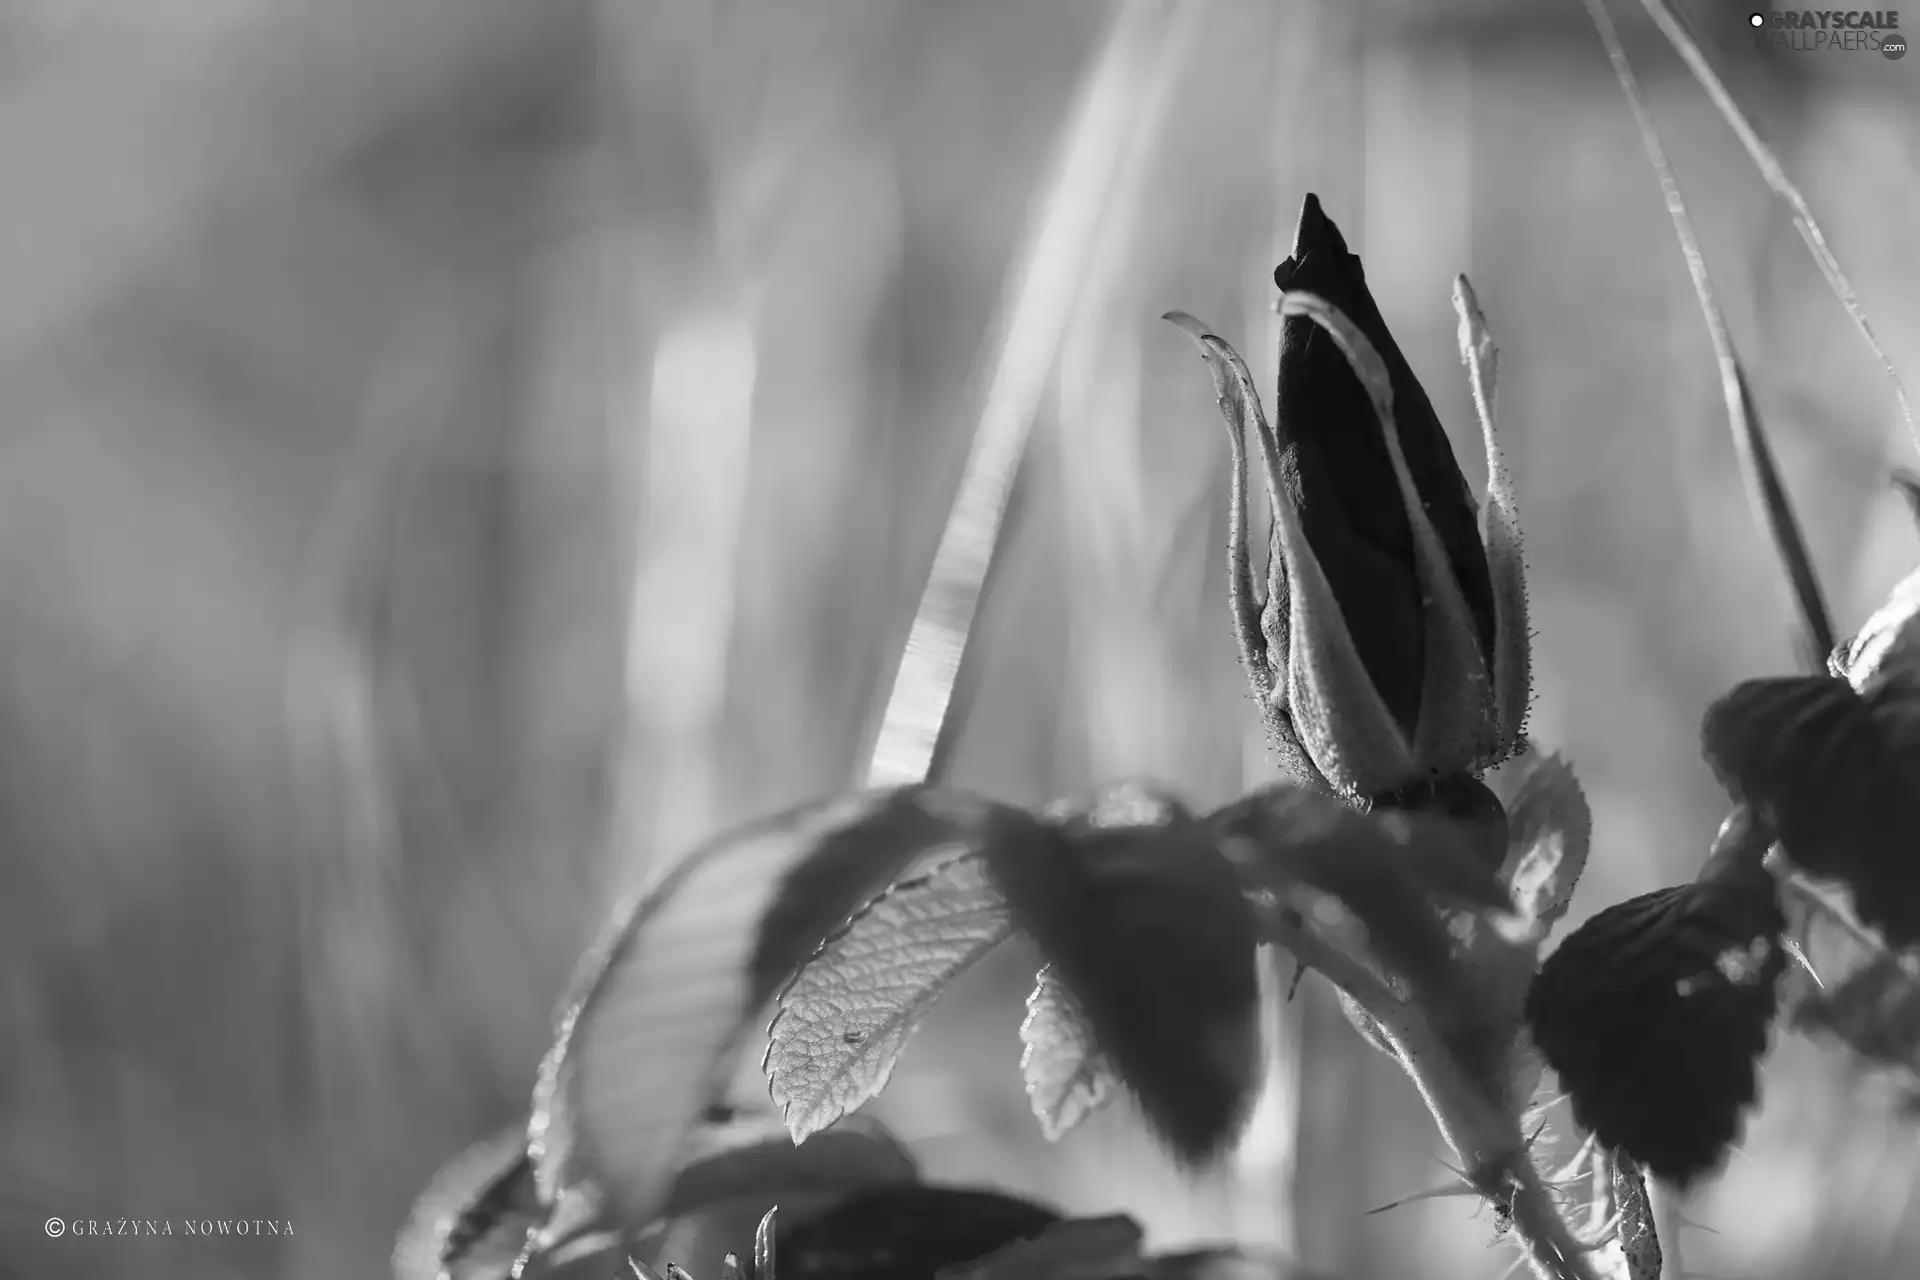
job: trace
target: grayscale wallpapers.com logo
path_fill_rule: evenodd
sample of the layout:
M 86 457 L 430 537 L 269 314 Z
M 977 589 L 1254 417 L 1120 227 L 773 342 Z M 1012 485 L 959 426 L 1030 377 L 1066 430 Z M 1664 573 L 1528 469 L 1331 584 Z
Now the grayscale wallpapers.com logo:
M 1773 12 L 1753 11 L 1748 16 L 1758 47 L 1813 52 L 1877 52 L 1892 61 L 1902 58 L 1908 49 L 1906 39 L 1899 31 L 1899 11 L 1832 11 L 1782 10 Z

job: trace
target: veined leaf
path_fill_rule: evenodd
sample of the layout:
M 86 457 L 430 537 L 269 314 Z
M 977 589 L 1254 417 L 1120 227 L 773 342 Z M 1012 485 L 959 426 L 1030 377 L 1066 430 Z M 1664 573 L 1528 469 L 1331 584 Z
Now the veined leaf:
M 747 1024 L 816 948 L 872 892 L 917 856 L 937 847 L 973 843 L 1029 844 L 1045 830 L 1021 811 L 956 794 L 912 786 L 804 806 L 722 836 L 672 866 L 640 900 L 620 912 L 606 940 L 590 955 L 538 1079 L 528 1135 L 542 1196 L 549 1204 L 576 1182 L 597 1188 L 611 1217 L 630 1228 L 656 1220 L 698 1119 L 713 1102 Z
M 1110 787 L 1068 816 L 1054 818 L 1053 839 L 1044 845 L 985 849 L 988 870 L 1013 910 L 1015 924 L 1030 934 L 1088 1019 L 1095 1038 L 1139 1103 L 1147 1120 L 1182 1162 L 1197 1166 L 1220 1152 L 1247 1116 L 1258 1081 L 1259 1055 L 1255 958 L 1258 927 L 1238 877 L 1207 830 L 1172 799 L 1141 783 Z
M 862 1105 L 883 1090 L 906 1041 L 948 985 L 1012 933 L 1012 918 L 1004 899 L 988 878 L 983 857 L 964 853 L 897 884 L 866 904 L 809 959 L 780 995 L 763 1062 L 772 1095 L 796 1144 Z
M 1117 1081 L 1112 1065 L 1098 1047 L 1084 1013 L 1049 965 L 1039 971 L 1034 989 L 1027 999 L 1027 1014 L 1019 1033 L 1024 1046 L 1021 1065 L 1030 1102 L 1047 1141 L 1056 1141 L 1109 1101 Z

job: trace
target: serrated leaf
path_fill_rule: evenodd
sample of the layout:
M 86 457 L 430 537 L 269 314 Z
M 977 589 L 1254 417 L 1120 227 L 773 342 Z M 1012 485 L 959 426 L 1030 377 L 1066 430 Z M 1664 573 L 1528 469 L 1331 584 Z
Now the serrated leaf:
M 1049 964 L 1041 969 L 1026 1003 L 1027 1013 L 1019 1032 L 1023 1047 L 1021 1066 L 1029 1101 L 1046 1140 L 1057 1141 L 1110 1101 L 1117 1079 L 1112 1065 L 1098 1047 L 1084 1013 Z
M 408 1221 L 397 1238 L 392 1263 L 395 1280 L 506 1280 L 532 1232 L 547 1218 L 537 1192 L 524 1126 L 515 1126 L 470 1147 L 439 1170 L 417 1200 Z
M 1557 754 L 1530 754 L 1513 767 L 1514 780 L 1507 806 L 1509 817 L 1509 853 L 1500 873 L 1532 941 L 1544 939 L 1567 911 L 1587 861 L 1591 840 L 1591 811 L 1569 764 Z
M 1575 1119 L 1605 1146 L 1621 1151 L 1664 1179 L 1684 1186 L 1718 1167 L 1758 1095 L 1757 1061 L 1767 1046 L 1785 957 L 1779 941 L 1786 924 L 1773 876 L 1760 864 L 1768 843 L 1765 832 L 1739 814 L 1724 826 L 1697 881 L 1644 894 L 1603 910 L 1572 931 L 1541 967 L 1528 992 L 1525 1012 L 1533 1040 L 1571 1098 Z
M 1022 1197 L 983 1188 L 921 1186 L 883 1189 L 857 1196 L 801 1225 L 780 1231 L 778 1280 L 900 1280 L 932 1276 L 946 1268 L 978 1260 L 1017 1241 L 1035 1237 L 1062 1219 L 1055 1210 Z
M 1145 1235 L 1139 1223 L 1127 1215 L 1074 1219 L 1056 1223 L 1038 1236 L 1011 1244 L 980 1260 L 940 1271 L 935 1280 L 1109 1280 L 1116 1276 L 1136 1273 L 1147 1264 L 1141 1251 Z
M 948 985 L 1013 933 L 1012 916 L 979 854 L 962 854 L 890 888 L 864 906 L 809 959 L 780 995 L 763 1062 L 772 1095 L 796 1144 L 864 1104 L 883 1089 L 906 1042 Z
M 536 1085 L 529 1140 L 543 1199 L 551 1203 L 562 1189 L 583 1182 L 599 1189 L 611 1217 L 631 1228 L 656 1220 L 699 1117 L 716 1101 L 728 1061 L 752 1019 L 826 936 L 877 888 L 917 856 L 939 847 L 1000 842 L 1016 847 L 1047 838 L 1044 828 L 1020 811 L 957 793 L 910 786 L 807 805 L 719 837 L 669 868 L 638 901 L 620 911 L 607 937 L 589 956 Z
M 1844 679 L 1827 676 L 1762 678 L 1743 682 L 1707 710 L 1702 727 L 1703 753 L 1730 794 L 1772 822 L 1787 858 L 1812 875 L 1842 881 L 1851 890 L 1858 914 L 1898 948 L 1920 943 L 1920 859 L 1912 856 L 1920 838 L 1920 686 L 1901 680 L 1884 681 L 1863 697 Z
M 1096 1038 L 1152 1126 L 1181 1162 L 1201 1165 L 1225 1147 L 1249 1111 L 1260 1075 L 1255 956 L 1258 928 L 1238 877 L 1206 829 L 1173 800 L 1146 784 L 1126 783 L 1103 790 L 1073 815 L 1055 819 L 1053 841 L 1027 849 L 986 849 L 988 870 L 1013 910 L 1016 925 L 1029 934 L 1083 1010 Z

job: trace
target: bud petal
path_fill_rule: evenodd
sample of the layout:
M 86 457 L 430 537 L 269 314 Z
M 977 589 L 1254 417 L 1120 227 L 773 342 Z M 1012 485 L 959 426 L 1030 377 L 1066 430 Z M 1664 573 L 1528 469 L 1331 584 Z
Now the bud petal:
M 1253 431 L 1260 446 L 1269 501 L 1276 513 L 1286 505 L 1277 472 L 1279 450 L 1244 361 L 1231 346 L 1188 313 L 1174 311 L 1162 317 L 1188 334 L 1197 344 L 1213 378 L 1218 407 L 1227 426 L 1232 469 L 1229 515 L 1228 592 L 1240 655 L 1269 731 L 1272 750 L 1284 774 L 1313 791 L 1328 790 L 1328 781 L 1301 740 L 1286 701 L 1286 674 L 1290 661 L 1292 617 L 1286 562 L 1281 552 L 1282 527 L 1277 515 L 1267 569 L 1267 593 L 1263 604 L 1254 585 L 1248 543 L 1246 434 Z
M 1492 676 L 1497 726 L 1502 743 L 1494 758 L 1477 762 L 1477 767 L 1490 767 L 1519 747 L 1531 698 L 1530 634 L 1520 527 L 1515 507 L 1511 476 L 1498 449 L 1495 434 L 1497 352 L 1472 286 L 1464 274 L 1456 277 L 1452 299 L 1459 318 L 1458 339 L 1485 445 L 1488 471 L 1488 493 L 1480 519 L 1492 591 L 1494 638 Z

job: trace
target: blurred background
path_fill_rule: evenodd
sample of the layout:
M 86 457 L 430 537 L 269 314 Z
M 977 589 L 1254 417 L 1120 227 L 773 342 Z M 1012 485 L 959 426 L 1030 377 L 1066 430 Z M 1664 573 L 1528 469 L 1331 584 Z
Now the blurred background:
M 1051 246 L 1059 323 L 1034 338 L 1033 440 L 977 641 L 977 674 L 951 781 L 1023 803 L 1142 773 L 1210 805 L 1269 775 L 1224 616 L 1225 443 L 1193 348 L 1156 317 L 1178 306 L 1216 325 L 1272 384 L 1271 274 L 1308 190 L 1342 226 L 1476 486 L 1485 474 L 1453 341 L 1450 277 L 1470 273 L 1502 347 L 1500 417 L 1527 530 L 1536 641 L 1535 740 L 1573 758 L 1596 813 L 1596 853 L 1572 916 L 1693 873 L 1724 809 L 1695 748 L 1702 707 L 1738 677 L 1791 669 L 1787 610 L 1737 476 L 1709 351 L 1657 187 L 1586 13 L 1570 0 L 974 0 L 155 0 L 0 0 L 0 848 L 0 1275 L 325 1280 L 379 1276 L 411 1198 L 444 1159 L 523 1111 L 557 993 L 615 890 L 712 830 L 853 782 L 970 443 L 1047 196 L 1086 139 L 1079 106 L 1103 74 L 1127 145 L 1082 235 Z M 1229 1235 L 1279 1243 L 1339 1277 L 1495 1277 L 1491 1218 L 1457 1199 L 1364 1213 L 1444 1180 L 1443 1148 L 1409 1083 L 1351 1034 L 1323 986 L 1304 984 L 1237 1180 L 1182 1184 L 1118 1106 L 1050 1148 L 1024 1110 L 1015 1034 L 1034 956 L 1001 954 L 939 1007 L 879 1106 L 941 1176 L 998 1181 L 1082 1211 L 1132 1210 L 1164 1245 Z M 1912 458 L 1883 379 L 1735 140 L 1638 7 L 1617 3 L 1843 630 L 1857 625 L 1920 549 L 1883 472 Z M 1689 1206 L 1688 1269 L 1718 1277 L 1895 1276 L 1920 1242 L 1916 1133 L 1835 1052 L 1782 1035 L 1742 1155 Z M 1733 2 L 1683 5 L 1713 58 L 1804 188 L 1895 360 L 1920 381 L 1920 62 L 1866 54 L 1756 53 Z M 290 1238 L 47 1240 L 53 1217 L 290 1221 Z

